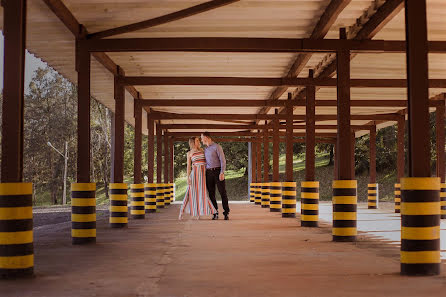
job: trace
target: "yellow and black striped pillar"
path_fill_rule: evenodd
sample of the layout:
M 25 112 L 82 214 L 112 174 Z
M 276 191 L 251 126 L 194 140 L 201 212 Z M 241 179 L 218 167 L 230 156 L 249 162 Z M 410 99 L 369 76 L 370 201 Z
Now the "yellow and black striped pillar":
M 262 184 L 261 195 L 261 207 L 264 208 L 269 208 L 270 206 L 270 183 L 264 183 Z
M 395 196 L 394 200 L 395 204 L 395 213 L 400 213 L 401 205 L 401 190 L 399 182 L 398 184 L 395 184 L 394 196 Z
M 144 183 L 144 188 L 145 200 L 144 198 L 145 204 L 145 212 L 148 213 L 155 213 L 157 208 L 156 204 L 157 184 L 153 183 L 146 183 L 145 185 Z
M 270 184 L 270 212 L 281 212 L 282 196 L 282 186 L 280 182 L 273 182 L 271 183 Z
M 0 278 L 13 278 L 29 276 L 33 274 L 34 264 L 33 237 L 32 189 L 32 183 L 0 183 Z
M 301 227 L 318 227 L 319 209 L 319 182 L 315 181 L 302 181 L 301 184 Z
M 171 205 L 174 201 L 174 185 L 173 183 L 169 183 L 170 199 L 170 200 Z
M 164 184 L 160 183 L 157 183 L 156 186 L 156 205 L 157 209 L 161 209 L 165 208 L 164 191 Z
M 170 185 L 169 183 L 165 183 L 164 186 L 164 201 L 165 207 L 168 207 L 170 205 L 171 197 Z
M 251 183 L 250 186 L 250 202 L 253 203 L 255 202 L 255 188 L 254 183 Z
M 176 195 L 175 197 L 176 193 L 176 187 L 175 183 L 172 183 L 172 203 L 176 201 Z
M 401 275 L 436 275 L 440 273 L 440 267 L 441 263 L 440 254 L 440 178 L 423 178 L 412 177 L 401 179 L 401 190 L 402 194 L 401 215 Z
M 283 182 L 282 185 L 282 217 L 285 218 L 295 218 L 296 216 L 296 182 Z
M 373 184 L 368 184 L 368 209 L 376 209 L 378 208 L 379 196 L 379 191 L 378 184 L 376 183 L 371 183 Z
M 262 195 L 261 189 L 261 185 L 263 184 L 259 183 L 256 183 L 255 198 L 255 205 L 261 205 L 261 193 Z
M 72 212 L 71 216 L 72 224 L 72 244 L 79 244 L 96 243 L 96 196 L 95 198 L 96 187 L 96 183 L 73 183 L 71 186 L 71 198 Z
M 128 226 L 128 201 L 127 188 L 127 184 L 123 183 L 110 183 L 110 217 L 109 219 L 110 227 L 115 228 L 122 228 Z
M 144 201 L 145 197 L 144 190 L 144 184 L 132 184 L 130 185 L 131 191 L 131 218 L 134 219 L 144 219 L 145 217 L 145 210 Z
M 337 241 L 348 242 L 356 240 L 357 232 L 357 180 L 335 180 L 333 183 L 333 226 L 332 231 L 333 241 Z
M 441 219 L 446 219 L 446 183 L 442 183 L 441 186 L 440 198 L 441 208 Z

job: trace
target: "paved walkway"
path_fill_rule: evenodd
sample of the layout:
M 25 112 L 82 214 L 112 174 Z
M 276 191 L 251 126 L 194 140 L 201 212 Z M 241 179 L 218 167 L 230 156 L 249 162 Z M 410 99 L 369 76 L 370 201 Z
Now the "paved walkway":
M 250 204 L 232 204 L 231 221 L 212 221 L 208 219 L 177 221 L 179 205 L 175 205 L 142 221 L 132 221 L 127 230 L 113 230 L 108 228 L 105 217 L 98 222 L 98 244 L 88 246 L 72 246 L 70 242 L 70 223 L 38 228 L 35 232 L 36 264 L 36 275 L 34 279 L 0 282 L 0 296 L 16 297 L 39 296 L 115 296 L 119 297 L 140 296 L 187 296 L 192 297 L 233 296 L 312 296 L 362 296 L 444 296 L 446 289 L 445 266 L 441 276 L 429 277 L 403 277 L 399 275 L 399 249 L 394 245 L 362 235 L 356 243 L 332 243 L 329 223 L 323 223 L 321 228 L 301 228 L 298 219 L 282 219 L 280 215 Z

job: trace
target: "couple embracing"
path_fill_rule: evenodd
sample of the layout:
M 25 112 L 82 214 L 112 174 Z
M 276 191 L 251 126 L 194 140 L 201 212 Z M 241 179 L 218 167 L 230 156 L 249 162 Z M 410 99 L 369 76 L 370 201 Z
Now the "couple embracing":
M 230 211 L 225 186 L 225 178 L 224 174 L 226 167 L 226 160 L 221 146 L 213 141 L 208 131 L 201 134 L 201 141 L 205 146 L 205 150 L 202 149 L 199 137 L 190 137 L 189 142 L 190 150 L 187 154 L 187 179 L 188 185 L 183 203 L 180 210 L 179 219 L 182 219 L 184 213 L 187 213 L 198 218 L 205 215 L 213 215 L 212 220 L 218 219 L 218 206 L 215 194 L 216 186 L 218 189 L 222 200 L 224 219 L 228 220 Z

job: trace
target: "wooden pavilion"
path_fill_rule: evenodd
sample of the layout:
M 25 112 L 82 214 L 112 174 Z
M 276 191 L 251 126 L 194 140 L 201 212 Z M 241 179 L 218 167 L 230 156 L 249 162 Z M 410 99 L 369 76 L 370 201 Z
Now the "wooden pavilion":
M 78 126 L 77 183 L 72 185 L 73 213 L 73 244 L 95 242 L 95 184 L 90 179 L 90 101 L 92 96 L 114 112 L 110 226 L 124 228 L 127 224 L 127 185 L 123 183 L 124 122 L 135 126 L 135 154 L 134 183 L 131 187 L 134 218 L 143 218 L 149 207 L 142 208 L 144 192 L 147 198 L 162 200 L 154 189 L 159 188 L 170 193 L 173 180 L 173 143 L 206 129 L 224 141 L 245 141 L 250 143 L 252 183 L 256 192 L 269 193 L 269 173 L 268 156 L 261 160 L 262 144 L 273 143 L 272 188 L 282 191 L 282 217 L 296 217 L 296 183 L 293 179 L 293 142 L 306 142 L 306 179 L 302 185 L 302 225 L 317 226 L 318 183 L 315 179 L 315 142 L 333 143 L 336 147 L 336 172 L 333 184 L 333 241 L 352 241 L 356 240 L 356 182 L 354 176 L 354 138 L 370 133 L 370 194 L 376 193 L 375 142 L 377 129 L 398 123 L 398 176 L 401 186 L 402 243 L 401 272 L 407 274 L 439 274 L 440 182 L 444 184 L 444 129 L 437 129 L 437 177 L 431 177 L 430 166 L 429 111 L 437 111 L 437 126 L 444 127 L 446 76 L 446 6 L 443 0 L 351 0 L 267 1 L 245 0 L 182 1 L 2 0 L 3 31 L 5 38 L 4 88 L 0 198 L 0 274 L 7 277 L 27 275 L 33 272 L 31 185 L 23 182 L 23 126 L 24 56 L 26 48 L 78 86 Z M 141 176 L 141 140 L 144 134 L 148 137 L 149 175 L 147 184 L 143 186 Z M 279 144 L 286 142 L 286 180 L 279 180 Z M 404 178 L 404 134 L 406 119 L 408 126 L 408 175 Z M 153 169 L 155 160 L 158 166 L 155 182 Z M 156 139 L 158 153 L 155 159 L 153 145 Z

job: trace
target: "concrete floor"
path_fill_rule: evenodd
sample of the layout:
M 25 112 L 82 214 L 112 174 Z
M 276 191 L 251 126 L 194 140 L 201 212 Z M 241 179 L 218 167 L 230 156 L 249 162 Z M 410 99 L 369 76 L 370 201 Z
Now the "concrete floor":
M 357 243 L 332 243 L 329 223 L 323 223 L 321 228 L 301 228 L 299 219 L 282 219 L 279 214 L 271 213 L 257 206 L 246 204 L 232 204 L 231 221 L 196 220 L 186 219 L 181 222 L 177 220 L 179 205 L 173 205 L 143 221 L 131 221 L 130 228 L 123 230 L 113 230 L 108 228 L 105 218 L 101 218 L 98 224 L 98 244 L 88 246 L 72 246 L 70 242 L 70 222 L 40 228 L 35 231 L 36 275 L 33 279 L 10 281 L 0 281 L 0 296 L 16 297 L 41 296 L 120 296 L 188 296 L 192 297 L 209 296 L 382 296 L 444 296 L 446 292 L 446 267 L 443 263 L 443 275 L 432 277 L 403 277 L 399 275 L 399 248 L 376 237 L 360 235 Z

